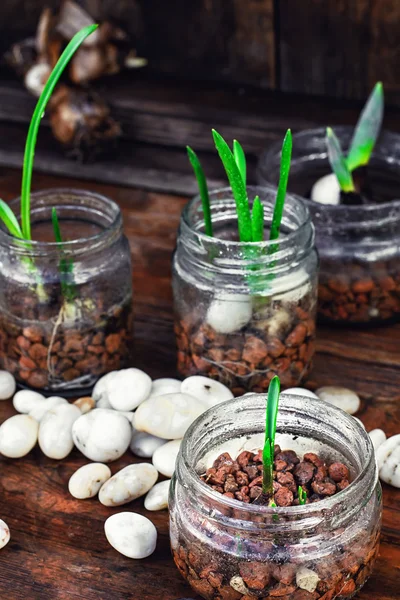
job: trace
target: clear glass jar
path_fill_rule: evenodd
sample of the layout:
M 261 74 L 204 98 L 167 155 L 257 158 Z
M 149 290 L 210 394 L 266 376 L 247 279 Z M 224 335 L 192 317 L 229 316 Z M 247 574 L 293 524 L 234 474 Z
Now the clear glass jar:
M 183 210 L 173 263 L 173 285 L 176 337 L 178 349 L 178 370 L 184 376 L 203 374 L 223 382 L 237 395 L 250 391 L 262 391 L 267 389 L 271 378 L 276 374 L 280 376 L 282 385 L 288 387 L 297 385 L 309 375 L 314 350 L 318 260 L 314 245 L 314 232 L 307 208 L 302 202 L 288 195 L 286 200 L 279 242 L 242 243 L 238 241 L 236 208 L 230 189 L 226 188 L 209 194 L 215 238 L 204 234 L 203 214 L 199 197 L 192 199 Z M 248 187 L 249 198 L 258 194 L 264 206 L 266 231 L 270 227 L 277 190 L 269 186 L 264 188 Z
M 323 320 L 359 323 L 376 323 L 398 320 L 400 316 L 400 199 L 400 174 L 400 135 L 390 132 L 382 132 L 368 166 L 368 172 L 377 200 L 376 204 L 358 206 L 334 205 L 323 205 L 310 200 L 311 187 L 319 178 L 331 172 L 326 150 L 325 129 L 321 128 L 301 132 L 293 136 L 293 153 L 289 186 L 289 191 L 300 195 L 308 205 L 316 230 L 316 242 L 321 262 L 320 268 L 318 313 Z M 273 183 L 278 180 L 281 148 L 279 143 L 272 145 L 260 159 L 258 170 L 258 181 Z M 343 126 L 334 128 L 344 150 L 348 148 L 354 128 Z
M 53 189 L 32 194 L 31 201 L 32 238 L 40 240 L 23 244 L 4 230 L 0 230 L 0 366 L 13 374 L 19 384 L 51 392 L 78 392 L 91 387 L 102 374 L 128 365 L 132 341 L 132 282 L 129 244 L 122 230 L 122 218 L 119 207 L 111 200 L 98 194 L 79 190 Z M 64 243 L 61 248 L 55 243 L 51 217 L 51 207 L 56 207 Z M 18 215 L 19 199 L 10 204 Z
M 356 420 L 336 407 L 320 400 L 282 393 L 278 417 L 276 442 L 283 448 L 295 450 L 299 455 L 310 451 L 331 462 L 339 460 L 349 465 L 352 483 L 342 491 L 319 502 L 298 506 L 273 508 L 240 502 L 218 493 L 199 478 L 222 452 L 229 452 L 234 460 L 242 450 L 256 451 L 263 446 L 265 431 L 265 394 L 251 394 L 216 406 L 199 417 L 184 436 L 170 490 L 170 534 L 172 551 L 177 567 L 196 592 L 208 600 L 226 599 L 233 600 L 256 598 L 282 598 L 286 600 L 328 600 L 352 598 L 370 576 L 378 554 L 382 507 L 381 492 L 373 447 L 369 436 Z M 298 579 L 301 573 L 304 578 L 304 568 L 312 571 L 307 583 Z

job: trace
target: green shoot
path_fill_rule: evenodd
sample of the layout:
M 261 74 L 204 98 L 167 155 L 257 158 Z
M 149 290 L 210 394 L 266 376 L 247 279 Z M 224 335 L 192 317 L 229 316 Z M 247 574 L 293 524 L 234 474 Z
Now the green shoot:
M 11 235 L 18 238 L 23 239 L 23 235 L 18 221 L 11 209 L 4 201 L 0 199 L 0 218 L 3 222 Z
M 292 137 L 291 130 L 288 129 L 285 136 L 282 147 L 280 169 L 280 175 L 278 188 L 271 227 L 270 234 L 270 240 L 274 240 L 278 238 L 280 233 L 280 229 L 283 213 L 289 175 L 292 150 Z
M 54 234 L 56 242 L 59 244 L 62 257 L 59 264 L 61 287 L 64 298 L 68 301 L 72 301 L 76 295 L 74 285 L 65 282 L 65 276 L 73 272 L 73 263 L 72 259 L 65 258 L 64 253 L 63 245 L 63 241 L 59 224 L 56 208 L 54 206 L 52 209 L 52 221 Z
M 252 212 L 252 238 L 253 242 L 259 242 L 263 241 L 264 237 L 264 209 L 259 197 L 260 196 L 256 196 L 253 203 Z
M 302 486 L 298 486 L 298 494 L 299 504 L 301 505 L 305 505 L 306 503 L 307 495 L 305 491 L 303 490 Z
M 98 25 L 94 24 L 83 28 L 72 39 L 64 50 L 49 77 L 38 101 L 31 120 L 26 141 L 23 168 L 21 196 L 21 215 L 22 231 L 23 237 L 27 240 L 31 240 L 30 203 L 30 196 L 32 175 L 36 142 L 39 128 L 41 120 L 48 102 L 54 89 L 57 84 L 60 77 L 74 53 L 86 38 L 97 29 Z
M 383 118 L 384 106 L 384 96 L 382 82 L 377 82 L 366 103 L 360 116 L 354 132 L 347 158 L 347 165 L 349 170 L 352 171 L 358 167 L 367 165 L 380 132 Z
M 252 242 L 252 223 L 246 187 L 244 183 L 242 174 L 228 145 L 219 133 L 213 129 L 212 132 L 216 148 L 223 164 L 231 186 L 232 192 L 236 205 L 238 221 L 239 238 L 241 242 Z
M 328 126 L 326 133 L 326 140 L 329 160 L 331 167 L 337 178 L 340 187 L 343 192 L 353 192 L 355 189 L 352 176 L 343 153 L 338 139 L 333 130 Z
M 246 163 L 246 159 L 244 151 L 240 143 L 235 139 L 233 142 L 233 150 L 235 161 L 238 167 L 242 177 L 244 185 L 246 186 L 247 170 Z
M 197 180 L 200 196 L 202 204 L 205 227 L 205 231 L 208 236 L 212 237 L 213 235 L 212 221 L 211 216 L 209 195 L 207 183 L 203 168 L 195 152 L 187 145 L 187 152 Z
M 264 495 L 269 498 L 270 502 L 273 501 L 273 474 L 274 452 L 276 430 L 280 389 L 280 381 L 278 376 L 274 376 L 269 385 L 266 409 L 266 422 L 265 441 L 263 451 L 263 475 L 262 490 Z

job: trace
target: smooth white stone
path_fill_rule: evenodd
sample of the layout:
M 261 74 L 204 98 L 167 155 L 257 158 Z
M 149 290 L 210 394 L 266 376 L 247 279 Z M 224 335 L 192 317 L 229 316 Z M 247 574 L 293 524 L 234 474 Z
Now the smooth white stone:
M 268 331 L 268 335 L 272 337 L 280 337 L 283 331 L 287 331 L 290 325 L 291 321 L 291 317 L 288 311 L 283 308 L 279 308 L 273 315 L 270 319 L 268 319 L 265 325 L 266 330 Z
M 124 416 L 132 425 L 133 423 L 135 413 L 132 411 L 118 411 L 119 413 L 120 414 Z
M 19 458 L 28 454 L 36 444 L 38 437 L 38 431 L 39 425 L 37 421 L 28 415 L 20 414 L 11 417 L 2 423 L 0 427 L 0 453 L 5 456 L 11 458 Z
M 147 510 L 152 511 L 156 511 L 163 510 L 168 508 L 168 502 L 169 490 L 171 481 L 169 478 L 168 480 L 157 483 L 147 494 L 144 501 L 144 505 Z
M 110 462 L 116 460 L 125 453 L 128 447 L 132 436 L 132 429 L 131 425 L 127 419 L 117 411 L 106 409 L 100 409 L 96 408 L 88 413 L 80 416 L 73 425 L 72 434 L 74 442 L 77 447 L 86 457 L 95 462 Z
M 12 397 L 16 390 L 16 382 L 14 376 L 10 373 L 4 370 L 0 370 L 0 400 L 6 400 Z
M 41 422 L 41 421 L 46 413 L 47 412 L 60 405 L 65 405 L 69 402 L 64 398 L 56 396 L 45 398 L 44 402 L 35 405 L 29 413 L 29 415 L 35 419 L 36 421 Z
M 149 398 L 139 406 L 135 413 L 134 426 L 138 431 L 144 431 L 161 438 L 170 439 L 181 439 L 189 427 L 198 416 L 204 412 L 207 408 L 202 402 L 190 395 L 179 393 L 174 393 Z
M 247 587 L 244 582 L 243 578 L 239 575 L 236 575 L 231 578 L 230 583 L 230 587 L 231 587 L 236 591 L 244 595 L 247 595 L 248 591 L 249 591 Z
M 117 506 L 125 504 L 144 495 L 153 487 L 156 482 L 159 474 L 153 465 L 146 463 L 139 463 L 125 467 L 104 483 L 99 492 L 99 499 L 102 504 L 106 506 Z
M 227 334 L 232 333 L 241 329 L 251 320 L 253 311 L 250 296 L 243 294 L 236 294 L 220 293 L 215 296 L 208 310 L 206 319 L 208 324 L 218 333 Z
M 384 431 L 380 429 L 375 429 L 371 431 L 370 430 L 369 435 L 373 444 L 375 451 L 376 452 L 381 445 L 386 441 L 387 437 Z
M 130 512 L 123 512 L 111 516 L 106 521 L 104 526 L 106 538 L 112 547 L 120 553 L 130 558 L 139 559 L 145 558 L 151 555 L 154 551 L 156 547 L 157 537 L 157 530 L 151 521 L 141 515 Z
M 162 474 L 167 477 L 172 477 L 175 470 L 175 466 L 180 447 L 182 440 L 172 440 L 157 449 L 154 453 L 152 458 L 152 462 L 155 468 Z
M 130 449 L 133 454 L 142 458 L 151 458 L 156 450 L 161 446 L 165 445 L 168 440 L 154 436 L 150 434 L 143 432 L 134 431 L 132 437 L 130 445 Z
M 317 573 L 303 566 L 301 566 L 298 570 L 296 574 L 296 583 L 299 588 L 307 591 L 311 593 L 315 591 L 317 586 L 320 579 Z
M 136 368 L 128 368 L 116 372 L 115 377 L 106 381 L 106 391 L 108 400 L 114 410 L 127 411 L 133 410 L 149 397 L 152 384 L 151 378 L 143 371 Z
M 293 387 L 295 388 L 290 388 L 283 391 L 282 394 L 290 394 L 298 396 L 303 396 L 311 398 L 318 399 L 318 396 L 313 392 L 307 389 L 298 387 Z
M 150 395 L 155 396 L 163 394 L 170 393 L 180 392 L 182 382 L 180 380 L 172 378 L 160 378 L 153 381 L 151 390 Z
M 68 486 L 70 494 L 77 499 L 83 499 L 95 497 L 102 486 L 111 476 L 111 470 L 107 465 L 100 463 L 89 463 L 79 468 L 70 478 Z
M 20 413 L 27 414 L 31 412 L 35 407 L 41 404 L 45 401 L 45 397 L 41 394 L 37 392 L 29 390 L 20 390 L 14 395 L 13 400 L 13 405 L 16 411 Z
M 280 277 L 276 277 L 273 282 L 272 294 L 274 303 L 278 301 L 287 304 L 298 303 L 310 290 L 311 286 L 310 275 L 303 267 Z M 283 317 L 278 310 L 270 319 L 269 332 L 270 336 L 274 330 L 279 332 L 282 327 L 281 320 Z
M 108 398 L 107 385 L 116 375 L 118 371 L 113 371 L 101 377 L 96 383 L 94 387 L 92 392 L 92 396 L 96 403 L 96 408 L 111 408 Z
M 10 538 L 10 531 L 6 523 L 1 519 L 0 520 L 0 549 L 2 548 L 9 542 Z
M 192 376 L 185 379 L 181 384 L 180 392 L 193 396 L 201 401 L 209 408 L 228 400 L 233 399 L 233 393 L 226 386 L 219 382 L 204 376 Z
M 77 400 L 73 403 L 76 407 L 78 407 L 81 413 L 81 414 L 85 414 L 89 412 L 90 410 L 94 409 L 96 405 L 94 400 L 92 397 L 88 396 L 86 397 L 82 397 Z
M 319 398 L 336 406 L 348 413 L 352 415 L 358 411 L 360 407 L 360 399 L 356 393 L 347 388 L 336 386 L 325 386 L 315 390 Z
M 38 440 L 40 448 L 45 455 L 53 459 L 60 460 L 68 456 L 74 446 L 72 435 L 72 427 L 74 423 L 82 414 L 78 407 L 72 404 L 61 404 L 46 412 L 40 423 Z
M 336 205 L 340 204 L 340 187 L 336 176 L 333 172 L 324 176 L 315 182 L 312 188 L 311 193 L 311 199 L 314 201 L 324 205 Z
M 380 479 L 389 484 L 400 489 L 400 434 L 398 434 L 389 438 L 379 446 L 376 452 L 376 457 L 378 465 Z

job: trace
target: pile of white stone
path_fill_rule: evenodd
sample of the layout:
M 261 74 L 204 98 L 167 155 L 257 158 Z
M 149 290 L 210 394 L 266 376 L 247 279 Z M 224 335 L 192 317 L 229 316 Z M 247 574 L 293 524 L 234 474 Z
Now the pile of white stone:
M 60 460 L 66 458 L 75 445 L 90 462 L 77 470 L 69 480 L 69 490 L 72 496 L 80 500 L 97 496 L 102 504 L 110 507 L 121 506 L 145 495 L 144 505 L 148 512 L 167 509 L 169 488 L 182 438 L 189 427 L 200 414 L 217 404 L 233 398 L 231 391 L 221 383 L 201 376 L 193 376 L 181 381 L 169 378 L 153 380 L 136 367 L 110 373 L 100 379 L 95 386 L 91 397 L 85 397 L 71 403 L 59 396 L 46 398 L 38 392 L 23 390 L 17 392 L 14 378 L 8 372 L 0 371 L 0 400 L 13 397 L 13 406 L 19 414 L 9 418 L 0 427 L 0 453 L 9 458 L 20 458 L 29 453 L 37 443 L 44 454 L 50 458 Z M 144 516 L 131 512 L 123 512 L 109 517 L 105 523 L 105 534 L 111 545 L 122 554 L 132 558 L 145 558 L 155 550 L 157 532 L 152 522 Z M 400 434 L 387 439 L 382 430 L 373 430 L 370 434 L 377 453 L 381 479 L 400 488 Z M 347 388 L 323 387 L 314 393 L 301 388 L 292 388 L 289 393 L 319 397 L 338 406 L 353 416 L 360 409 L 360 398 Z M 153 461 L 130 465 L 113 474 L 107 465 L 121 457 L 129 447 L 136 456 Z M 10 534 L 7 525 L 0 519 L 0 549 L 10 540 Z M 157 483 L 159 474 L 167 478 Z
M 61 397 L 55 396 L 47 398 L 35 391 L 23 390 L 16 392 L 15 380 L 8 372 L 0 372 L 0 399 L 13 398 L 13 406 L 19 414 L 9 418 L 0 427 L 0 453 L 9 458 L 19 458 L 28 454 L 37 443 L 44 454 L 52 459 L 61 460 L 67 457 L 75 445 L 91 462 L 78 469 L 69 480 L 69 492 L 77 499 L 98 497 L 102 504 L 110 507 L 121 506 L 145 495 L 144 507 L 150 511 L 167 509 L 170 483 L 183 435 L 198 416 L 216 404 L 233 398 L 231 391 L 221 383 L 201 376 L 193 376 L 181 381 L 169 378 L 153 380 L 140 369 L 131 368 L 110 373 L 100 379 L 95 386 L 91 397 L 83 397 L 72 403 Z M 121 553 L 132 558 L 143 558 L 154 552 L 157 535 L 156 529 L 149 519 L 133 512 L 112 515 L 105 523 L 105 534 L 111 545 Z M 152 460 L 152 464 L 144 462 L 127 466 L 113 475 L 107 465 L 121 457 L 129 449 L 138 457 Z M 0 547 L 4 546 L 10 538 L 7 526 L 0 521 Z M 167 479 L 157 483 L 159 473 Z

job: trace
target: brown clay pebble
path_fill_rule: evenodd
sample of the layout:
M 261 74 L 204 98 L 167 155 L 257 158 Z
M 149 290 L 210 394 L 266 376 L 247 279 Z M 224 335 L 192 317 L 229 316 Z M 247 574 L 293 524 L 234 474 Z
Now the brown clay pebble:
M 259 562 L 245 562 L 241 563 L 239 569 L 240 575 L 247 586 L 252 590 L 262 590 L 269 584 L 270 580 L 270 575 L 269 568 L 268 564 L 263 563 Z
M 335 462 L 329 466 L 328 471 L 329 476 L 334 482 L 338 483 L 343 480 L 347 480 L 350 478 L 350 474 L 349 470 L 345 464 L 339 462 Z
M 291 506 L 293 502 L 294 498 L 293 494 L 288 488 L 284 487 L 283 487 L 279 489 L 278 489 L 274 496 L 275 503 L 279 506 L 283 507 L 286 506 Z
M 315 468 L 313 464 L 309 462 L 303 461 L 296 466 L 293 472 L 296 479 L 299 485 L 304 485 L 308 483 L 312 478 L 315 472 Z

